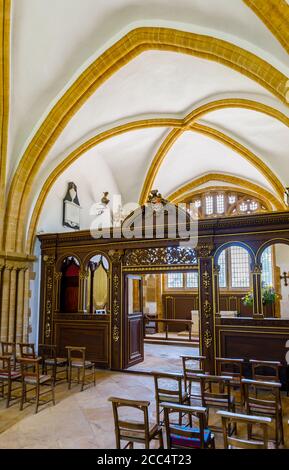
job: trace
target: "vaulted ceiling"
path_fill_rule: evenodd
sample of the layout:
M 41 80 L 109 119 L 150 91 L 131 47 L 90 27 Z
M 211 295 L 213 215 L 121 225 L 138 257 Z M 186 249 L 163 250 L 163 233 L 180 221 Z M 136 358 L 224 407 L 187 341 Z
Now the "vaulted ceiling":
M 289 76 L 289 65 L 286 35 L 279 38 L 284 26 L 289 26 L 289 5 L 285 0 L 177 0 L 12 0 L 11 19 L 10 104 L 6 176 L 6 192 L 10 209 L 17 206 L 17 191 L 25 193 L 25 198 L 19 197 L 19 205 L 26 210 L 22 221 L 27 228 L 26 235 L 35 229 L 56 230 L 61 229 L 50 208 L 63 197 L 65 184 L 72 179 L 83 189 L 82 203 L 91 204 L 100 198 L 102 192 L 119 193 L 124 202 L 143 201 L 152 187 L 156 187 L 166 197 L 186 184 L 208 174 L 219 175 L 224 186 L 222 175 L 226 175 L 228 185 L 245 186 L 244 180 L 272 194 L 282 207 L 284 187 L 289 186 L 289 109 L 286 100 L 286 81 Z M 104 71 L 109 60 L 113 63 L 103 78 L 93 66 L 101 56 Z M 131 49 L 136 35 L 145 37 L 127 57 L 123 54 Z M 112 60 L 120 50 L 124 56 L 117 63 Z M 6 210 L 7 224 L 13 219 Z M 19 252 L 22 242 L 15 244 Z M 272 22 L 264 23 L 264 16 Z

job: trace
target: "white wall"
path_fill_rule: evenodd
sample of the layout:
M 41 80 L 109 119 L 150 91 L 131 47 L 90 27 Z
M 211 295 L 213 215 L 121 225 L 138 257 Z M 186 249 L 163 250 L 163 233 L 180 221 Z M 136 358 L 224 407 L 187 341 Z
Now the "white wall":
M 273 246 L 275 246 L 276 261 L 276 266 L 280 267 L 282 277 L 284 272 L 289 273 L 289 246 L 284 244 L 277 244 Z M 284 280 L 281 280 L 281 291 L 282 299 L 280 303 L 281 318 L 289 318 L 289 286 L 285 287 L 284 284 Z
M 102 157 L 93 149 L 80 158 L 74 163 L 60 176 L 51 189 L 44 204 L 38 224 L 37 229 L 37 233 L 54 233 L 71 231 L 72 229 L 62 226 L 63 214 L 63 199 L 66 195 L 68 182 L 72 181 L 77 185 L 79 202 L 82 208 L 80 215 L 80 230 L 89 229 L 94 217 L 90 213 L 91 208 L 95 203 L 100 201 L 104 191 L 109 191 L 109 197 L 112 201 L 113 194 L 119 194 L 119 190 L 111 171 Z

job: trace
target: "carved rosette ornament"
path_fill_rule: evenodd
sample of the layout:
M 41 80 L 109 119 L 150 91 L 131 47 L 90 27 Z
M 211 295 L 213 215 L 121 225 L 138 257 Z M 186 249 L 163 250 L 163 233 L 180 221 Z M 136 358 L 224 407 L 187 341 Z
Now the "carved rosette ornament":
M 207 244 L 199 244 L 195 249 L 196 254 L 198 258 L 206 258 L 211 256 L 213 249 L 213 245 Z
M 108 253 L 108 254 L 110 258 L 113 263 L 118 263 L 120 262 L 124 252 L 123 250 L 110 250 Z

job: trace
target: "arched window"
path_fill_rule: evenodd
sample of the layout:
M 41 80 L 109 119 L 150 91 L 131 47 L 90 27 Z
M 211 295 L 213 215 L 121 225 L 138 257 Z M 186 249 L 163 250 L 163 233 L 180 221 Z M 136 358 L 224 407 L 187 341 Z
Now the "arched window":
M 269 246 L 269 247 L 265 249 L 263 253 L 261 258 L 262 270 L 262 282 L 264 287 L 274 286 L 273 275 L 273 253 L 272 246 Z
M 216 217 L 235 216 L 247 214 L 253 214 L 265 212 L 269 210 L 266 204 L 260 199 L 238 191 L 224 190 L 215 190 L 211 191 L 204 191 L 186 200 L 187 208 L 188 212 L 193 216 L 196 212 L 200 219 Z
M 249 254 L 245 248 L 238 246 L 233 246 L 223 250 L 220 255 L 218 261 L 218 265 L 220 266 L 219 281 L 219 287 L 222 289 L 236 290 L 243 289 L 248 289 L 250 286 L 250 258 Z

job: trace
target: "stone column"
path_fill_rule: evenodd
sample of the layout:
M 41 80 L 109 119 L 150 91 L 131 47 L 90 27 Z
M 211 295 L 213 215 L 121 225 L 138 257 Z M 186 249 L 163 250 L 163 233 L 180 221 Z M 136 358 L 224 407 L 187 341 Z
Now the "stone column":
M 2 287 L 1 310 L 1 341 L 8 341 L 9 316 L 10 291 L 10 277 L 12 266 L 6 264 L 3 270 L 2 277 Z
M 123 250 L 111 250 L 109 254 L 111 261 L 111 290 L 110 288 L 111 296 L 111 369 L 121 369 L 123 366 L 122 351 L 121 347 L 122 337 L 122 262 Z
M 257 264 L 253 266 L 252 274 L 253 294 L 253 318 L 255 319 L 259 319 L 264 318 L 263 310 L 262 293 L 262 266 L 258 264 Z
M 214 293 L 215 293 L 213 269 L 214 265 L 214 261 L 211 255 L 212 250 L 212 246 L 208 245 L 201 245 L 196 248 L 196 252 L 198 257 L 199 273 L 199 302 L 200 324 L 200 354 L 206 356 L 206 370 L 212 374 L 215 374 L 216 341 L 215 334 L 215 316 Z
M 28 267 L 25 271 L 24 278 L 24 295 L 23 316 L 23 337 L 22 335 L 23 342 L 28 342 L 29 338 L 29 306 L 30 286 L 30 279 L 29 277 L 30 275 Z
M 9 308 L 9 312 L 8 333 L 8 341 L 10 342 L 14 342 L 16 333 L 15 330 L 15 325 L 16 307 L 16 303 L 17 285 L 16 287 L 17 279 L 17 271 L 15 266 L 13 266 L 11 270 L 10 277 L 10 289 Z
M 21 268 L 18 273 L 17 295 L 16 319 L 16 342 L 21 342 L 23 338 L 23 323 L 24 301 L 24 278 L 25 272 L 24 268 Z

